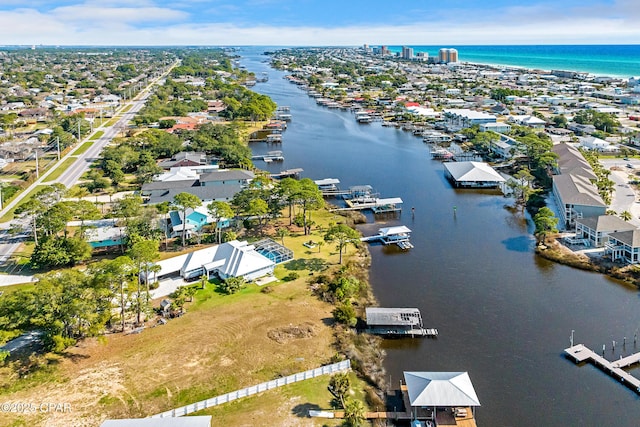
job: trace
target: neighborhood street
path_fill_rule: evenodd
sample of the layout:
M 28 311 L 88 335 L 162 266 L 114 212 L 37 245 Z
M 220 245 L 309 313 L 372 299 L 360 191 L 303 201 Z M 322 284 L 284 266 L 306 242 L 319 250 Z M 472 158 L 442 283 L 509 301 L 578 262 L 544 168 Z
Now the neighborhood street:
M 60 183 L 69 188 L 76 184 L 100 153 L 122 129 L 126 129 L 132 118 L 140 111 L 151 94 L 153 86 L 157 84 L 161 85 L 168 74 L 178 63 L 176 62 L 161 75 L 150 82 L 131 103 L 127 103 L 122 107 L 131 106 L 126 113 L 122 114 L 121 118 L 112 125 L 98 127 L 95 131 L 103 131 L 103 135 L 92 144 L 90 148 L 80 155 L 74 156 L 73 150 L 61 159 L 57 166 L 62 165 L 67 158 L 77 157 L 76 161 L 72 164 L 54 181 Z M 26 226 L 24 219 L 17 218 L 6 223 L 0 225 L 0 268 L 9 274 L 0 274 L 0 287 L 32 281 L 32 276 L 20 275 L 21 268 L 14 263 L 10 262 L 13 254 L 27 237 L 25 234 L 10 234 L 11 227 Z M 52 168 L 35 181 L 19 195 L 4 207 L 0 213 L 0 217 L 12 209 L 37 186 L 42 184 L 49 174 L 56 169 Z M 77 146 L 82 145 L 86 139 Z

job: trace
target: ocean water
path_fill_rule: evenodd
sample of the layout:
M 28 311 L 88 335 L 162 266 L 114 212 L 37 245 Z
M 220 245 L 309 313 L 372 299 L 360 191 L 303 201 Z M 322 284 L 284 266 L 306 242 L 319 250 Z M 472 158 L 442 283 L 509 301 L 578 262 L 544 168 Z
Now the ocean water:
M 440 48 L 454 48 L 458 50 L 459 56 L 459 61 L 495 65 L 512 66 L 547 70 L 558 69 L 586 72 L 596 75 L 612 76 L 627 78 L 640 75 L 640 45 L 514 45 L 478 46 L 411 46 L 414 50 L 414 54 L 421 52 L 428 52 L 430 56 L 437 56 Z M 401 46 L 388 46 L 392 52 L 401 52 Z

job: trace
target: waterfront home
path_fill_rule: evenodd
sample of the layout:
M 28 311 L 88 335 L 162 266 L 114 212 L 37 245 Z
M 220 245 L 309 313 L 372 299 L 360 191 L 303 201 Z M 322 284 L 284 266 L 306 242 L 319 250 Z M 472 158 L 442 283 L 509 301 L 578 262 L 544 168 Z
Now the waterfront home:
M 552 193 L 560 215 L 559 227 L 566 228 L 573 227 L 576 219 L 605 215 L 607 206 L 599 194 L 598 190 L 592 182 L 597 178 L 595 174 L 588 163 L 577 149 L 567 144 L 557 144 L 552 147 L 552 151 L 558 155 L 558 167 L 555 171 L 560 173 L 552 177 Z
M 630 264 L 636 264 L 640 262 L 640 229 L 633 229 L 635 230 L 617 232 L 609 234 L 608 241 L 605 246 L 605 253 L 610 254 L 613 261 L 623 261 Z
M 486 163 L 470 161 L 468 162 L 448 162 L 444 163 L 445 172 L 445 176 L 452 182 L 455 187 L 478 188 L 494 188 L 499 186 L 506 181 L 504 178 Z
M 506 135 L 502 134 L 498 134 L 499 138 L 490 141 L 489 148 L 490 152 L 503 159 L 509 159 L 520 153 L 518 148 L 519 144 L 517 140 Z
M 465 128 L 486 123 L 493 123 L 497 121 L 495 115 L 468 109 L 444 109 L 444 116 L 447 121 L 454 126 Z
M 576 239 L 584 239 L 589 242 L 590 246 L 597 247 L 603 247 L 609 241 L 608 236 L 613 233 L 629 231 L 634 231 L 637 227 L 630 223 L 612 215 L 599 215 L 601 216 L 576 219 Z
M 596 187 L 586 178 L 582 176 L 570 174 L 568 175 L 562 174 L 553 176 L 552 192 L 559 210 L 560 220 L 559 226 L 572 227 L 576 219 L 605 215 L 607 206 L 600 196 Z
M 214 275 L 224 280 L 229 277 L 242 277 L 246 280 L 250 281 L 266 275 L 272 274 L 276 263 L 259 252 L 254 245 L 250 245 L 245 241 L 234 240 L 228 242 L 160 261 L 156 263 L 161 269 L 157 272 L 150 272 L 149 280 L 154 281 L 166 277 L 178 275 L 185 280 L 198 278 L 204 275 L 208 278 Z M 142 277 L 147 273 L 141 272 Z

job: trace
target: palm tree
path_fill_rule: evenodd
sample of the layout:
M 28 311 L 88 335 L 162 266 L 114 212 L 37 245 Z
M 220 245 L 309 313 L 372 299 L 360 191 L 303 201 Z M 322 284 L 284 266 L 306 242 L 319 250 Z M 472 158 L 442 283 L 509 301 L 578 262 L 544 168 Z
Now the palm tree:
M 354 244 L 358 241 L 360 236 L 358 232 L 354 229 L 344 224 L 337 224 L 337 225 L 330 227 L 327 231 L 323 239 L 328 242 L 335 242 L 339 251 L 339 264 L 343 263 L 342 262 L 342 256 L 343 250 L 345 250 L 348 244 Z
M 359 400 L 351 398 L 346 399 L 344 410 L 344 414 L 345 420 L 347 425 L 351 427 L 358 427 L 364 424 L 365 418 L 365 411 L 364 404 Z
M 630 221 L 633 217 L 631 213 L 629 211 L 625 210 L 626 211 L 621 212 L 619 216 L 621 216 L 619 217 L 625 221 Z
M 280 227 L 276 232 L 276 236 L 280 238 L 281 238 L 281 242 L 284 247 L 284 237 L 288 236 L 290 234 L 288 229 L 284 228 L 285 227 Z
M 183 192 L 174 196 L 173 202 L 173 206 L 182 212 L 182 247 L 185 248 L 185 238 L 187 217 L 186 216 L 186 209 L 194 209 L 199 206 L 200 206 L 201 202 L 200 198 L 190 193 Z

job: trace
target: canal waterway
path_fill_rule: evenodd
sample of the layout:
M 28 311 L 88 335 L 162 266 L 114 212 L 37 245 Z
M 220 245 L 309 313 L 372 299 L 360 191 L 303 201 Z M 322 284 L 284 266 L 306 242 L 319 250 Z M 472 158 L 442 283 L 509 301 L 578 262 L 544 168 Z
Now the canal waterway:
M 400 218 L 373 221 L 360 228 L 365 235 L 375 234 L 380 226 L 404 224 L 413 230 L 412 242 L 416 247 L 407 252 L 372 245 L 371 284 L 381 307 L 419 307 L 427 328 L 438 328 L 438 339 L 388 340 L 383 344 L 387 354 L 385 365 L 391 382 L 397 384 L 404 371 L 468 371 L 482 405 L 477 412 L 478 426 L 639 426 L 640 406 L 638 395 L 590 365 L 578 367 L 563 356 L 573 329 L 575 342 L 599 351 L 605 343 L 605 354 L 611 361 L 636 350 L 632 339 L 640 326 L 640 292 L 602 276 L 545 261 L 535 255 L 531 225 L 521 213 L 507 208 L 513 202 L 499 194 L 468 190 L 454 190 L 444 177 L 442 164 L 430 159 L 428 147 L 413 134 L 375 124 L 358 125 L 351 113 L 318 106 L 303 90 L 283 79 L 284 73 L 270 68 L 261 49 L 244 48 L 242 64 L 255 73 L 268 72 L 269 82 L 257 84 L 252 90 L 269 95 L 277 104 L 290 106 L 293 119 L 283 137 L 282 145 L 251 144 L 255 155 L 282 149 L 286 161 L 268 165 L 256 160 L 256 166 L 274 172 L 299 167 L 304 169 L 303 178 L 339 178 L 343 187 L 370 183 L 382 197 L 402 197 L 405 207 Z M 618 342 L 613 353 L 612 340 Z

